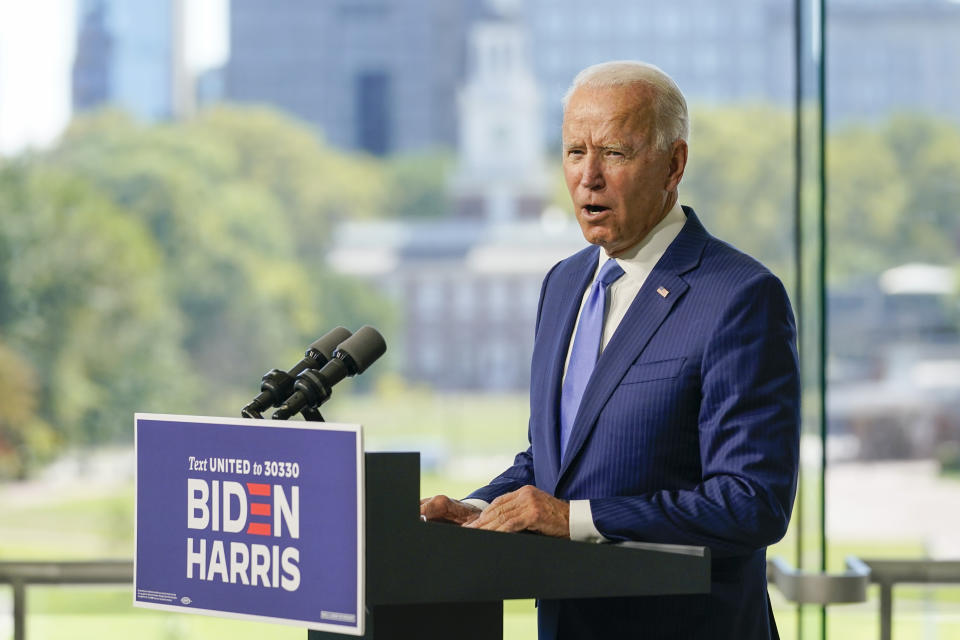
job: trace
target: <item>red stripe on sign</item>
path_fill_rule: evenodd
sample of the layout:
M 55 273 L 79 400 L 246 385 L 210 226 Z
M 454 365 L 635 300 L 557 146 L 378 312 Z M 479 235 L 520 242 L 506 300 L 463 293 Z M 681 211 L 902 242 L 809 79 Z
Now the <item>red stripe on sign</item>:
M 248 491 L 250 495 L 265 496 L 270 496 L 270 484 L 255 483 L 251 483 L 246 483 Z
M 251 502 L 250 505 L 250 514 L 258 516 L 271 516 L 271 506 L 269 503 Z
M 248 534 L 270 536 L 271 534 L 271 525 L 266 523 L 250 523 L 246 532 Z

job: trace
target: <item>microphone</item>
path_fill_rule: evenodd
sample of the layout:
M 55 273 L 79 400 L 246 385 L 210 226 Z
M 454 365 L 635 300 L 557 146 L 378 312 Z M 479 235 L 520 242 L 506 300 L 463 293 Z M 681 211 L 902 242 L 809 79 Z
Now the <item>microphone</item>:
M 307 369 L 298 376 L 294 386 L 294 392 L 278 409 L 273 415 L 273 420 L 285 420 L 305 407 L 314 408 L 322 404 L 330 398 L 333 386 L 346 377 L 362 373 L 386 351 L 386 344 L 381 334 L 371 326 L 367 325 L 359 329 L 351 336 L 342 342 L 333 353 L 333 357 L 319 369 Z
M 342 326 L 338 326 L 310 344 L 306 351 L 303 359 L 287 372 L 277 369 L 272 370 L 262 376 L 261 393 L 242 409 L 241 416 L 247 418 L 262 418 L 261 412 L 269 408 L 278 406 L 293 393 L 296 377 L 306 370 L 322 368 L 332 357 L 334 351 L 339 344 L 351 336 L 351 332 Z

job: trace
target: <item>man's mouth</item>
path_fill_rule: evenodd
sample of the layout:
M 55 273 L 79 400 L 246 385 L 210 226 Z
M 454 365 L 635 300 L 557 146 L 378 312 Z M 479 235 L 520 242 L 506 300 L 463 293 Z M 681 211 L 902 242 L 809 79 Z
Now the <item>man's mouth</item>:
M 581 208 L 590 216 L 595 216 L 609 210 L 610 208 L 602 205 L 588 204 Z

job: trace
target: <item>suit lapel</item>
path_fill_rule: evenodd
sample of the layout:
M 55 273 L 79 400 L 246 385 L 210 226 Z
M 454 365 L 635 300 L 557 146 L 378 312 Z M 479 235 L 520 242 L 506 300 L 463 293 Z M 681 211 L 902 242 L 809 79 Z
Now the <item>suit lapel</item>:
M 653 335 L 665 321 L 673 308 L 689 287 L 681 275 L 696 267 L 708 236 L 692 210 L 684 207 L 688 217 L 686 224 L 646 280 L 599 359 L 585 391 L 568 444 L 568 450 L 558 474 L 557 485 L 575 460 L 595 425 L 600 413 L 626 372 L 644 349 Z M 667 295 L 661 295 L 660 288 L 667 291 Z M 562 369 L 557 376 L 562 376 Z
M 584 292 L 591 281 L 599 261 L 599 247 L 574 257 L 567 272 L 557 275 L 563 279 L 559 289 L 563 294 L 562 299 L 550 308 L 544 307 L 543 313 L 553 316 L 541 318 L 541 322 L 556 323 L 557 330 L 552 332 L 546 331 L 544 335 L 550 336 L 551 342 L 545 346 L 549 358 L 542 372 L 545 386 L 545 403 L 541 408 L 546 417 L 547 445 L 545 454 L 549 457 L 549 469 L 555 474 L 560 470 L 559 439 L 559 411 L 563 372 L 570 341 Z M 543 484 L 551 488 L 556 484 L 548 481 Z

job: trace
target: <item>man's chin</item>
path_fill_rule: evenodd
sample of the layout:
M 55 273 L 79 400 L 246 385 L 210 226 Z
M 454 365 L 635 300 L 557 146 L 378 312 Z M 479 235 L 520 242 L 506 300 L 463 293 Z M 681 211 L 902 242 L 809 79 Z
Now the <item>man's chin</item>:
M 609 237 L 600 230 L 587 228 L 589 229 L 582 229 L 583 236 L 588 243 L 599 246 L 605 250 L 607 250 L 612 244 Z
M 608 229 L 597 225 L 588 224 L 578 218 L 578 221 L 582 234 L 587 242 L 598 245 L 603 246 L 610 241 Z

